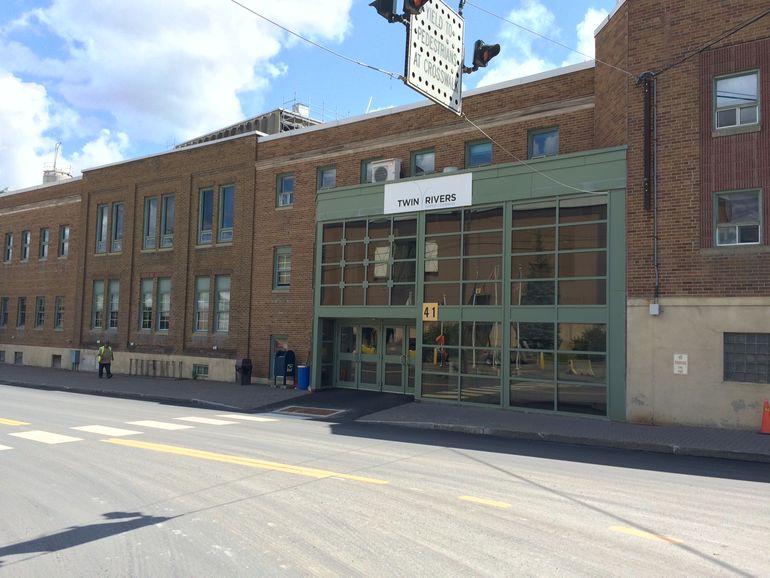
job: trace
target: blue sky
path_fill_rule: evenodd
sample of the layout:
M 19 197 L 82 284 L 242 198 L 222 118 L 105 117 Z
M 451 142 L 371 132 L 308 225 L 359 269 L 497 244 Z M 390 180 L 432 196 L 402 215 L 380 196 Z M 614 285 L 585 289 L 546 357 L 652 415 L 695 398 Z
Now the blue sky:
M 339 55 L 397 75 L 404 72 L 405 27 L 380 18 L 367 0 L 105 0 L 1 0 L 0 5 L 0 190 L 30 187 L 42 182 L 43 164 L 53 162 L 56 143 L 61 143 L 57 165 L 71 168 L 74 175 L 87 168 L 165 151 L 185 140 L 279 107 L 290 108 L 294 102 L 309 105 L 311 117 L 329 121 L 423 100 L 422 96 L 387 74 L 353 63 Z M 487 68 L 464 77 L 464 90 L 549 70 L 593 57 L 593 31 L 614 8 L 618 0 L 467 0 L 464 7 L 466 64 L 476 38 L 502 45 L 502 51 Z M 252 13 L 256 12 L 329 50 L 307 43 Z M 447 4 L 456 11 L 459 2 L 450 0 Z M 522 27 L 554 40 L 549 42 Z

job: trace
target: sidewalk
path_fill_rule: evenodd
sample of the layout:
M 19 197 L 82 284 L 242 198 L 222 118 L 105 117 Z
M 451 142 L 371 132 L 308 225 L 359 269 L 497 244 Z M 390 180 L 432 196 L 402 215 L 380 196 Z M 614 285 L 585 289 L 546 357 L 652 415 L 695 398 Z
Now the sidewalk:
M 362 423 L 449 431 L 614 448 L 619 448 L 770 463 L 770 436 L 751 431 L 679 426 L 649 426 L 584 418 L 458 406 L 427 401 L 414 401 L 404 396 L 338 389 L 311 392 L 294 389 L 283 389 L 266 384 L 238 385 L 233 383 L 117 375 L 110 379 L 99 379 L 95 373 L 0 364 L 0 384 L 67 391 L 249 413 L 275 411 L 288 406 L 331 408 L 346 411 L 325 420 L 346 419 Z

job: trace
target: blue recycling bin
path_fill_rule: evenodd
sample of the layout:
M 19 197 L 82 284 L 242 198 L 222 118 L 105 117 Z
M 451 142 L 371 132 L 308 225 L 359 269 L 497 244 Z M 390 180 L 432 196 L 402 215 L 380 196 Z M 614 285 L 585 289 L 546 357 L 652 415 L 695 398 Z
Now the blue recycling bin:
M 300 365 L 298 368 L 298 389 L 302 390 L 306 390 L 309 388 L 310 378 L 310 366 Z

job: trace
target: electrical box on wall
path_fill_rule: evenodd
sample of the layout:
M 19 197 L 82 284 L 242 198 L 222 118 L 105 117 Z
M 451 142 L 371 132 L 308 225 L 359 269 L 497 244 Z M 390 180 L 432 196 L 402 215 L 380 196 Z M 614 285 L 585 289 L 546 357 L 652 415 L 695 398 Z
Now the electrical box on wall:
M 652 316 L 659 316 L 660 314 L 660 305 L 657 303 L 653 303 L 649 304 L 649 314 Z

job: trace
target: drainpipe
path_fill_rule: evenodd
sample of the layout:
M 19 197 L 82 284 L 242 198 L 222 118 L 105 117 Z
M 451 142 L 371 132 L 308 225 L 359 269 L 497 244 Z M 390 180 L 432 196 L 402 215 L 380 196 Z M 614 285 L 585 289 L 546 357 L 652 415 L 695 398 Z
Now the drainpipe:
M 642 85 L 644 92 L 643 156 L 643 180 L 644 210 L 652 212 L 653 229 L 652 234 L 652 254 L 654 278 L 654 289 L 653 298 L 650 308 L 650 315 L 659 315 L 660 278 L 658 254 L 657 192 L 657 86 L 655 72 L 645 72 L 637 79 L 637 85 Z

